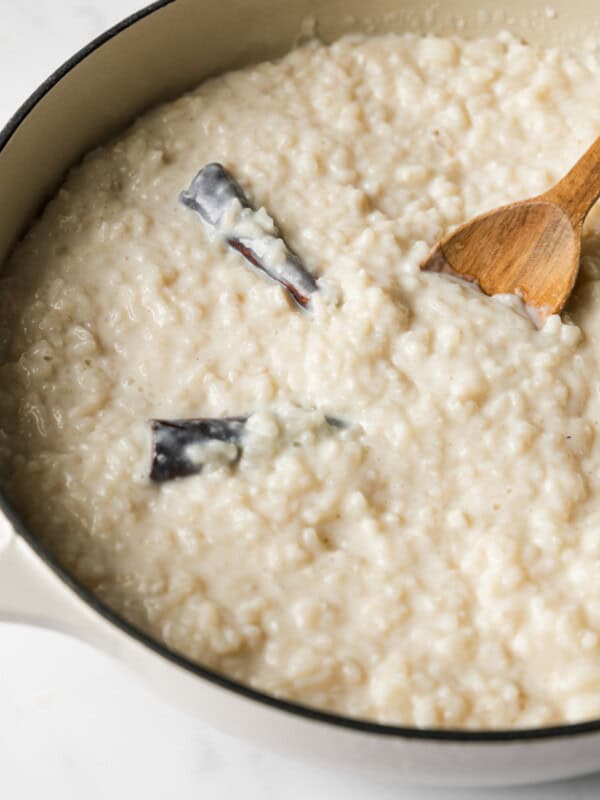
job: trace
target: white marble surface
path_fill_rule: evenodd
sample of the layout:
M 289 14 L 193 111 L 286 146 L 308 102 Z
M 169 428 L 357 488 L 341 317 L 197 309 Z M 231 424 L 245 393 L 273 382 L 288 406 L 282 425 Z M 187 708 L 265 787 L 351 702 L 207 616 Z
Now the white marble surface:
M 505 790 L 439 790 L 395 787 L 289 762 L 217 733 L 167 705 L 115 663 L 86 646 L 56 634 L 12 625 L 0 626 L 0 799 L 5 800 L 82 800 L 119 800 L 127 798 L 150 800 L 205 798 L 213 799 L 242 797 L 246 800 L 347 798 L 370 800 L 517 800 L 591 800 L 600 797 L 600 776 L 548 786 Z M 0 127 L 27 95 L 58 65 L 92 37 L 136 9 L 142 0 L 0 0 Z

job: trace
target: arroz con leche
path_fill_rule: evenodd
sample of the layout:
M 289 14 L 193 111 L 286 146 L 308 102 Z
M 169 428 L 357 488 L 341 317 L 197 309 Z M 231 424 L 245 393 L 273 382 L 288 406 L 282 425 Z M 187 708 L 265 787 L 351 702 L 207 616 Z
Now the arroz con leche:
M 600 215 L 593 211 L 586 228 L 581 280 L 562 320 L 552 316 L 538 332 L 511 301 L 486 298 L 470 287 L 419 271 L 419 262 L 442 234 L 481 211 L 546 190 L 600 133 L 600 46 L 592 41 L 575 52 L 537 49 L 505 34 L 471 41 L 404 35 L 344 38 L 328 47 L 314 41 L 281 59 L 215 78 L 174 102 L 158 107 L 75 168 L 8 261 L 0 285 L 0 479 L 29 526 L 75 576 L 127 619 L 192 659 L 271 693 L 352 716 L 424 727 L 512 728 L 600 717 Z M 269 225 L 270 217 L 318 281 L 310 314 L 293 307 L 282 288 L 255 275 L 177 201 L 202 164 L 218 161 L 230 169 Z M 156 485 L 149 480 L 150 418 L 220 417 L 248 415 L 248 444 L 237 461 L 216 459 L 197 475 Z M 331 431 L 325 415 L 345 420 Z

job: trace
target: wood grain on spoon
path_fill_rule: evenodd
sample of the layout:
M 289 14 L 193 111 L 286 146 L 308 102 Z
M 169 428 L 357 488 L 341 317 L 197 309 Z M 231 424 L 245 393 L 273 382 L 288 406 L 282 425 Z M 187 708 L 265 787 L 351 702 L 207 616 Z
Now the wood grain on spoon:
M 467 223 L 436 245 L 420 268 L 453 274 L 478 284 L 485 294 L 516 294 L 534 311 L 541 325 L 548 315 L 560 312 L 572 290 L 579 268 L 583 222 L 600 195 L 600 136 L 568 174 L 554 187 L 540 196 L 500 208 L 482 215 Z

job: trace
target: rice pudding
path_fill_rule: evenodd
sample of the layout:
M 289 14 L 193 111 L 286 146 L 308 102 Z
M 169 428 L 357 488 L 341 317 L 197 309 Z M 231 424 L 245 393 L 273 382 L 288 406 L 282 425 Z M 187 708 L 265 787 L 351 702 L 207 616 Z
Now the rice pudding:
M 594 41 L 574 51 L 534 48 L 507 34 L 478 40 L 393 35 L 343 38 L 329 47 L 313 41 L 283 58 L 212 79 L 184 97 L 156 108 L 75 168 L 8 261 L 0 281 L 0 482 L 32 530 L 75 576 L 127 619 L 191 659 L 275 695 L 358 717 L 422 727 L 512 728 L 600 718 L 600 211 L 593 211 L 586 224 L 581 275 L 568 311 L 536 330 L 511 301 L 486 298 L 472 288 L 419 270 L 419 263 L 440 236 L 481 211 L 545 191 L 570 167 L 600 132 L 600 46 Z M 257 208 L 263 208 L 318 282 L 309 314 L 295 308 L 280 285 L 261 279 L 177 201 L 201 165 L 217 161 L 227 166 Z M 248 440 L 237 458 L 215 458 L 199 474 L 158 484 L 149 480 L 150 419 L 240 416 L 247 418 Z M 328 416 L 345 422 L 331 431 Z

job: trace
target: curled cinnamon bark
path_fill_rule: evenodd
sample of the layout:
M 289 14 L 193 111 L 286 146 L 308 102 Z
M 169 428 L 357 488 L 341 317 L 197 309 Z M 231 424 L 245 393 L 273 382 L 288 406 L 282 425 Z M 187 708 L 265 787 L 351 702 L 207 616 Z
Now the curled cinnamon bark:
M 233 467 L 239 460 L 243 451 L 243 439 L 248 416 L 235 416 L 219 418 L 202 418 L 167 420 L 150 419 L 152 435 L 152 456 L 150 479 L 155 482 L 163 482 L 200 473 L 207 463 L 224 463 Z M 346 427 L 346 423 L 337 417 L 325 416 L 325 422 L 330 427 L 339 429 Z
M 152 459 L 150 479 L 155 482 L 162 482 L 199 473 L 208 459 L 214 459 L 216 455 L 223 461 L 233 464 L 238 460 L 241 454 L 241 440 L 247 416 L 216 419 L 207 418 L 171 420 L 151 420 L 152 440 Z M 223 447 L 218 453 L 213 446 L 217 442 L 231 447 Z
M 230 247 L 241 254 L 249 264 L 284 287 L 297 305 L 304 309 L 310 308 L 310 297 L 318 288 L 316 280 L 279 235 L 271 220 L 264 214 L 255 211 L 240 186 L 221 164 L 211 163 L 202 168 L 193 179 L 189 188 L 180 194 L 181 203 L 198 214 L 207 225 L 213 228 Z M 265 218 L 271 223 L 266 230 L 264 224 Z

